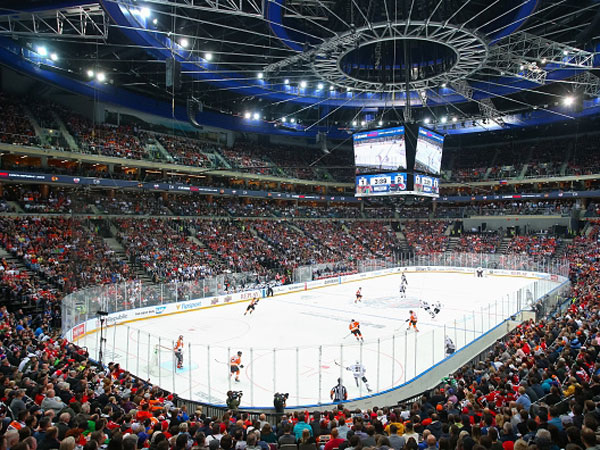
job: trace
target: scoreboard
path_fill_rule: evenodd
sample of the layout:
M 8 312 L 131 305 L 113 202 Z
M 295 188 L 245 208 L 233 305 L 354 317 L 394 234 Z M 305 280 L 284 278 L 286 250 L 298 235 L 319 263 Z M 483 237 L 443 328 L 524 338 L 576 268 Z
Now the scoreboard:
M 439 197 L 439 178 L 418 174 L 409 174 L 402 172 L 361 175 L 356 176 L 356 197 L 386 196 L 393 195 L 411 195 L 420 196 Z

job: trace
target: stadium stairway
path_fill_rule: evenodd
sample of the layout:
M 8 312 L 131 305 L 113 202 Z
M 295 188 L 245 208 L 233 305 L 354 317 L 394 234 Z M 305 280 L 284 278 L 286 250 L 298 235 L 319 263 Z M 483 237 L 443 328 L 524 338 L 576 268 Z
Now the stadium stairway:
M 565 256 L 568 249 L 568 246 L 572 243 L 572 239 L 560 239 L 559 244 L 556 249 L 555 251 L 555 255 L 554 256 L 558 258 L 563 257 Z
M 70 150 L 76 152 L 80 151 L 78 146 L 74 138 L 70 133 L 60 115 L 54 111 L 52 111 L 52 114 L 61 134 L 64 138 Z
M 460 240 L 460 238 L 455 236 L 453 236 L 449 238 L 448 243 L 446 250 L 447 253 L 452 253 L 455 249 L 458 244 L 459 244 Z
M 46 134 L 41 127 L 33 114 L 29 108 L 25 104 L 21 104 L 27 118 L 33 127 L 36 135 L 40 141 L 41 145 L 44 146 L 48 145 L 48 142 Z
M 128 258 L 126 254 L 123 246 L 118 242 L 116 238 L 112 237 L 104 237 L 103 235 L 103 239 L 110 249 L 114 251 L 116 257 L 128 261 Z M 136 277 L 144 283 L 148 283 L 149 284 L 153 282 L 142 267 L 136 264 L 129 260 L 132 270 L 133 268 Z
M 148 153 L 153 156 L 154 159 L 164 160 L 172 163 L 176 160 L 173 157 L 155 137 L 151 137 L 149 141 L 143 145 Z M 160 155 L 157 158 L 156 155 Z
M 24 211 L 20 205 L 15 201 L 7 201 L 7 203 L 15 212 L 19 213 L 23 213 Z
M 411 251 L 411 247 L 408 242 L 403 232 L 401 231 L 396 231 L 395 235 L 397 239 L 400 252 L 405 253 L 410 253 Z
M 222 165 L 226 168 L 233 168 L 232 164 L 228 161 L 222 153 L 216 148 L 214 148 L 212 153 L 215 157 L 215 166 L 220 167 L 218 166 Z
M 506 237 L 505 236 L 502 240 L 498 249 L 498 253 L 503 254 L 507 254 L 508 249 L 511 239 Z

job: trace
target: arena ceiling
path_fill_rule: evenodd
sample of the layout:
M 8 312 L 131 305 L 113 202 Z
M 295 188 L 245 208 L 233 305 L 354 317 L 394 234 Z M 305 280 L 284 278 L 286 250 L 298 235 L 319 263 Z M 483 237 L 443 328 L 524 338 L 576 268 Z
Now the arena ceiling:
M 300 130 L 340 128 L 355 129 L 415 121 L 446 129 L 477 125 L 491 129 L 524 125 L 541 117 L 568 119 L 587 111 L 594 114 L 600 94 L 598 43 L 600 31 L 600 0 L 141 0 L 58 1 L 44 0 L 4 0 L 0 14 L 0 31 L 5 47 L 19 45 L 24 59 L 85 83 L 108 84 L 157 99 L 169 100 L 254 121 L 267 121 L 279 127 Z M 181 64 L 181 87 L 166 87 L 166 60 L 175 59 Z

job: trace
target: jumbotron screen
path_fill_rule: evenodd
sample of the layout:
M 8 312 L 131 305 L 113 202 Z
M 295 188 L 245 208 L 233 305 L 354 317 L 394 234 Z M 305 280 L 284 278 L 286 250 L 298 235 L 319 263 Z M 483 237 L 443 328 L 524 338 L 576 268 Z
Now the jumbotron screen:
M 422 127 L 419 126 L 416 147 L 415 164 L 414 169 L 417 171 L 435 175 L 440 175 L 443 148 L 444 136 L 433 132 Z
M 379 170 L 394 170 L 407 168 L 406 157 L 405 131 L 403 126 L 391 128 L 357 133 L 353 135 L 355 165 L 358 167 L 367 167 Z

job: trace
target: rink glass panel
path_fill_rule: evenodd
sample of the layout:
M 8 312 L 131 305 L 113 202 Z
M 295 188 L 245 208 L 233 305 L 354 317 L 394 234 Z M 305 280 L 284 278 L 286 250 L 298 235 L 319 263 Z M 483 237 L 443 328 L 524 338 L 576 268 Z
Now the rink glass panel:
M 276 347 L 230 347 L 197 342 L 185 343 L 184 369 L 177 369 L 173 340 L 135 328 L 135 323 L 115 324 L 107 320 L 103 325 L 103 363 L 117 362 L 125 369 L 187 399 L 214 404 L 223 404 L 228 390 L 238 390 L 238 386 L 229 369 L 230 358 L 239 350 L 243 351 L 241 377 L 248 380 L 242 398 L 242 406 L 272 406 L 271 400 L 274 392 L 289 393 L 288 406 L 329 403 L 329 392 L 337 378 L 342 378 L 352 400 L 369 394 L 362 379 L 357 383 L 346 367 L 358 362 L 366 367 L 366 377 L 373 394 L 391 389 L 409 381 L 446 357 L 445 340 L 448 336 L 459 350 L 541 298 L 541 306 L 547 313 L 557 304 L 568 285 L 557 288 L 557 281 L 542 279 L 500 297 L 438 327 L 417 333 L 402 326 L 391 335 L 368 339 L 363 344 L 350 335 L 339 342 L 316 346 Z M 198 299 L 226 294 L 225 287 L 250 286 L 257 280 L 256 274 L 230 274 L 188 283 L 148 284 L 133 282 L 94 287 L 68 295 L 62 302 L 63 330 L 70 339 L 87 348 L 92 358 L 98 359 L 100 347 L 98 311 L 113 313 Z M 312 280 L 315 274 L 330 274 L 340 270 L 362 273 L 396 267 L 453 267 L 494 269 L 536 272 L 568 277 L 568 264 L 566 260 L 537 260 L 522 256 L 516 256 L 456 253 L 458 254 L 417 255 L 411 258 L 342 262 L 298 268 L 293 278 L 297 283 Z M 94 332 L 79 334 L 77 326 L 86 322 Z M 427 357 L 417 357 L 425 352 Z

